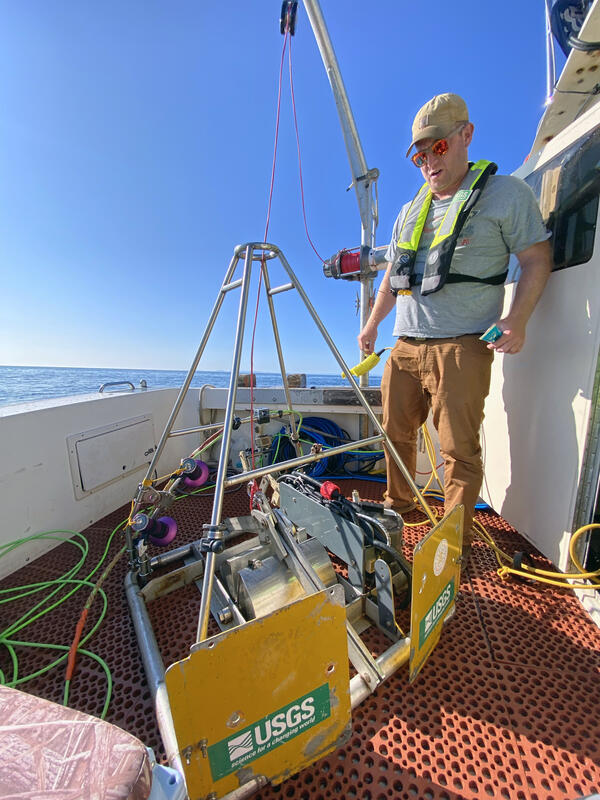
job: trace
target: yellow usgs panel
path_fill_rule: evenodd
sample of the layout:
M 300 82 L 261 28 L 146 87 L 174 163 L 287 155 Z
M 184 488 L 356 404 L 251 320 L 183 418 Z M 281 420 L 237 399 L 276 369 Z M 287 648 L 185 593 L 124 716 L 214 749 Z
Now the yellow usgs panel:
M 347 741 L 351 730 L 351 715 L 344 593 L 341 586 L 334 586 L 299 600 L 268 615 L 196 644 L 189 657 L 168 667 L 165 679 L 177 738 L 190 797 L 195 800 L 210 795 L 220 798 L 256 775 L 263 775 L 276 785 Z
M 416 678 L 421 668 L 439 640 L 444 621 L 454 609 L 455 599 L 460 581 L 460 557 L 462 550 L 464 507 L 457 504 L 415 547 L 413 563 L 411 614 L 411 648 L 409 674 L 411 682 Z

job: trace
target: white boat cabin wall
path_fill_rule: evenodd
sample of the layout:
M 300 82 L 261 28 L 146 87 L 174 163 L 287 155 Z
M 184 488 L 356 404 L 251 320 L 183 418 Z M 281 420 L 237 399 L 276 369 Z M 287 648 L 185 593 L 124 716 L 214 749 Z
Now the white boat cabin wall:
M 572 532 L 583 525 L 599 521 L 599 476 L 600 472 L 598 395 L 600 379 L 600 249 L 598 241 L 598 223 L 600 184 L 600 106 L 595 106 L 553 138 L 537 155 L 532 155 L 516 173 L 533 188 L 551 234 L 555 266 L 543 295 L 528 325 L 526 345 L 518 356 L 496 356 L 484 420 L 485 478 L 483 497 L 491 506 L 563 571 L 569 568 L 569 542 Z M 583 540 L 581 558 L 587 569 L 592 570 L 600 566 L 600 549 L 595 536 Z M 577 592 L 596 622 L 600 625 L 600 604 L 595 590 Z M 504 312 L 508 311 L 517 285 L 513 282 L 507 286 Z

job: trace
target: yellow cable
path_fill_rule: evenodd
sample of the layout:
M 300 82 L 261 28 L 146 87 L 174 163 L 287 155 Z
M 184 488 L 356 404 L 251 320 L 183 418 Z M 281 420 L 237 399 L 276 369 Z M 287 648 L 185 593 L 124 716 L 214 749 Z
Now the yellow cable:
M 425 504 L 418 503 L 419 508 L 430 518 L 428 521 L 422 521 L 411 523 L 404 522 L 404 527 L 420 527 L 433 519 L 437 522 L 440 518 L 437 514 L 428 504 L 425 499 L 425 494 L 428 490 L 434 476 L 440 486 L 442 485 L 441 481 L 437 472 L 435 464 L 435 450 L 429 432 L 424 423 L 421 427 L 429 460 L 432 468 L 429 478 L 425 486 L 420 491 Z M 416 496 L 412 500 L 417 501 Z
M 567 581 L 555 580 L 545 577 L 540 576 L 535 568 L 523 569 L 520 570 L 505 566 L 497 571 L 500 578 L 505 579 L 510 575 L 515 575 L 541 583 L 567 589 L 590 589 L 590 584 L 574 584 Z M 557 577 L 563 575 L 570 576 L 570 573 L 558 573 L 554 573 Z M 576 577 L 576 574 L 572 574 Z
M 504 580 L 513 575 L 549 585 L 570 589 L 589 589 L 591 584 L 574 584 L 569 581 L 576 580 L 590 580 L 592 584 L 600 585 L 600 581 L 591 580 L 600 576 L 600 570 L 586 572 L 578 560 L 574 552 L 574 546 L 579 537 L 588 530 L 600 528 L 600 524 L 592 524 L 581 527 L 572 535 L 569 546 L 570 555 L 572 560 L 579 572 L 563 572 L 552 570 L 546 570 L 536 567 L 531 567 L 525 564 L 519 569 L 512 567 L 513 558 L 499 548 L 489 534 L 478 520 L 474 520 L 474 530 L 493 550 L 500 566 L 497 571 L 500 578 Z M 502 559 L 509 563 L 502 564 Z
M 179 468 L 164 476 L 158 477 L 154 479 L 153 484 L 156 484 L 161 482 L 162 481 L 172 477 L 174 475 L 180 476 L 183 472 L 183 468 Z
M 430 463 L 432 469 L 429 484 L 434 476 L 437 481 L 441 491 L 442 488 L 442 482 L 437 471 L 435 455 L 435 448 L 426 424 L 426 423 L 422 425 L 422 430 L 427 453 Z
M 588 579 L 592 585 L 600 585 L 600 569 L 586 573 L 575 552 L 575 545 L 580 536 L 586 531 L 600 528 L 600 524 L 590 524 L 582 527 L 572 534 L 569 545 L 569 552 L 572 562 L 579 571 L 571 573 L 564 573 L 523 565 L 521 569 L 512 568 L 513 558 L 498 547 L 491 536 L 480 522 L 473 519 L 473 531 L 493 550 L 499 565 L 498 574 L 501 579 L 506 580 L 511 574 L 548 585 L 571 589 L 589 589 L 591 584 L 574 584 L 569 581 Z M 423 495 L 428 489 L 434 477 L 441 488 L 442 483 L 436 469 L 435 458 L 435 448 L 425 423 L 421 429 L 423 433 L 426 450 L 432 470 L 428 481 L 422 492 Z M 405 523 L 405 527 L 415 527 L 424 523 Z M 440 487 L 440 495 L 445 495 Z
M 579 528 L 572 536 L 569 543 L 569 552 L 572 562 L 580 572 L 579 578 L 585 574 L 583 566 L 580 562 L 575 551 L 575 544 L 579 537 L 586 531 L 600 528 L 600 524 L 592 523 L 591 524 L 585 525 Z M 600 576 L 600 569 L 588 574 L 595 577 Z

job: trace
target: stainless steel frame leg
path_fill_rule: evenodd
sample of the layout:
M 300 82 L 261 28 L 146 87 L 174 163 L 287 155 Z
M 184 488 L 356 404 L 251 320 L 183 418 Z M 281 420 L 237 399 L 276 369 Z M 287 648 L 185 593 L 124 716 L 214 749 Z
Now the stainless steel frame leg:
M 245 260 L 238 314 L 233 361 L 231 369 L 229 389 L 224 422 L 224 429 L 216 481 L 214 499 L 211 520 L 211 526 L 216 526 L 220 523 L 221 517 L 224 489 L 231 438 L 232 426 L 237 393 L 237 385 L 239 373 L 246 315 L 252 267 L 254 249 L 252 244 L 247 244 L 245 250 Z M 210 600 L 214 580 L 215 558 L 215 553 L 209 552 L 206 557 L 205 571 L 203 581 L 201 600 L 196 639 L 202 642 L 207 636 L 210 610 Z
M 184 776 L 184 771 L 181 761 L 165 681 L 165 670 L 144 600 L 140 593 L 135 578 L 135 574 L 130 572 L 126 577 L 125 582 L 126 594 L 144 667 L 144 671 L 154 700 L 158 725 L 169 763 Z
M 184 381 L 150 464 L 143 482 L 149 481 L 163 451 L 173 426 L 190 386 L 222 305 L 225 296 L 227 292 L 226 286 L 231 280 L 240 257 L 237 251 L 230 263 L 199 346 L 193 362 Z M 139 498 L 137 498 L 131 515 L 139 511 Z

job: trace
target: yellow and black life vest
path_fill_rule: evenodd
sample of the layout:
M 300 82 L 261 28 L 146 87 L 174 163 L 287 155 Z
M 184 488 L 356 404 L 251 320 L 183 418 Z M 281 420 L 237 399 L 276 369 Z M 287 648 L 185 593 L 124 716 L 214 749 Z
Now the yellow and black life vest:
M 501 285 L 506 279 L 507 271 L 488 278 L 482 278 L 450 272 L 451 263 L 457 241 L 467 217 L 478 200 L 489 176 L 497 171 L 497 165 L 492 162 L 482 160 L 469 164 L 469 169 L 460 187 L 454 195 L 444 216 L 436 231 L 426 259 L 420 294 L 425 295 L 439 291 L 446 283 L 473 282 L 495 285 Z M 432 200 L 432 191 L 426 182 L 412 201 L 404 220 L 397 244 L 397 254 L 389 280 L 393 294 L 408 293 L 416 281 L 413 273 L 418 247 Z

